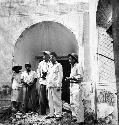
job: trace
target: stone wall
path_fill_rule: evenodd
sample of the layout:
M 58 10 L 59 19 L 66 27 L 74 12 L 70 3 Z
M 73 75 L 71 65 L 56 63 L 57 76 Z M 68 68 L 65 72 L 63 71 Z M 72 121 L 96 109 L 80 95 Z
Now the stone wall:
M 4 0 L 5 1 L 0 1 L 0 48 L 1 46 L 0 53 L 0 59 L 1 57 L 0 64 L 0 81 L 1 85 L 11 81 L 11 68 L 13 64 L 14 46 L 17 40 L 21 34 L 25 29 L 26 28 L 31 26 L 32 25 L 42 21 L 54 21 L 58 22 L 62 24 L 72 31 L 75 35 L 79 45 L 81 45 L 83 32 L 83 14 L 88 11 L 88 4 L 85 0 L 86 3 L 84 3 L 80 0 L 77 4 L 77 1 L 73 0 L 69 3 L 66 2 L 68 1 L 56 0 L 57 1 L 51 0 Z
M 117 96 L 118 100 L 117 99 L 118 113 L 118 121 L 119 119 L 119 1 L 118 0 L 114 0 L 112 3 L 112 7 L 113 11 L 112 18 L 113 20 L 112 25 L 113 37 L 114 43 L 113 41 L 114 47 L 114 52 L 115 66 L 116 81 L 117 92 Z

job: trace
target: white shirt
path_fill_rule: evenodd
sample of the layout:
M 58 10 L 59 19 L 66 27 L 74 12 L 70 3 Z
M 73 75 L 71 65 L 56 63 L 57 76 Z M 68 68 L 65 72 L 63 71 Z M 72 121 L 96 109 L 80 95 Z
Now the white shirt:
M 47 87 L 61 87 L 62 85 L 63 72 L 62 65 L 60 63 L 56 62 L 56 64 L 52 65 L 54 64 L 50 65 L 47 78 L 47 83 L 48 83 Z
M 42 61 L 38 64 L 37 75 L 38 79 L 39 77 L 39 83 L 44 85 L 48 84 L 47 83 L 46 79 L 44 79 L 42 78 L 42 74 L 43 72 L 47 72 L 47 74 L 49 69 L 50 63 L 49 62 L 45 62 L 44 60 Z
M 77 79 L 83 77 L 83 70 L 81 66 L 80 67 L 79 63 L 75 63 L 73 67 L 71 67 L 71 70 L 70 77 L 75 77 Z
M 13 77 L 15 78 L 13 78 L 12 89 L 19 89 L 17 88 L 22 87 L 21 82 L 21 73 L 16 74 L 16 72 Z
M 71 70 L 70 77 L 75 77 L 73 78 L 79 79 L 83 77 L 83 70 L 81 66 L 80 67 L 79 63 L 75 63 L 73 67 L 71 67 Z M 70 84 L 70 90 L 72 91 L 76 91 L 74 92 L 78 91 L 78 90 L 80 86 L 80 84 L 75 84 L 74 82 L 76 81 L 73 80 L 69 81 L 73 84 Z
M 36 72 L 31 70 L 29 73 L 26 71 L 22 72 L 21 77 L 22 80 L 23 78 L 24 82 L 26 82 L 28 85 L 31 81 L 32 83 L 34 79 L 38 77 L 37 76 Z

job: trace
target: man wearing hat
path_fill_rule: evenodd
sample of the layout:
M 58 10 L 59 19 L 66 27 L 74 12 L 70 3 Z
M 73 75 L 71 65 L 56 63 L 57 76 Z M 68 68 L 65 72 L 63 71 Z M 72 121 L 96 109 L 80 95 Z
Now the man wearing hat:
M 62 114 L 62 107 L 61 94 L 62 82 L 63 76 L 63 72 L 62 65 L 56 61 L 57 56 L 55 52 L 51 52 L 50 55 L 50 59 L 51 63 L 48 74 L 47 81 L 48 94 L 49 106 L 50 112 L 47 118 L 49 118 L 56 117 L 61 118 Z
M 35 71 L 31 70 L 31 65 L 30 63 L 26 63 L 25 65 L 26 71 L 22 72 L 21 77 L 23 85 L 23 105 L 24 105 L 23 107 L 25 112 L 28 112 L 30 110 L 34 111 L 35 109 L 36 92 L 36 87 L 35 83 L 37 82 L 37 75 Z
M 14 66 L 12 69 L 13 73 L 12 80 L 12 95 L 11 99 L 12 105 L 13 110 L 18 111 L 16 110 L 20 110 L 20 108 L 22 100 L 22 92 L 21 94 L 22 90 L 21 77 L 21 72 L 22 66 Z
M 81 125 L 83 125 L 84 119 L 84 109 L 82 99 L 81 83 L 82 82 L 83 74 L 82 67 L 79 65 L 78 60 L 78 56 L 76 53 L 72 53 L 68 55 L 70 64 L 71 64 L 71 70 L 70 77 L 66 79 L 70 80 L 70 102 L 72 114 L 72 120 L 75 121 Z
M 45 115 L 46 114 L 46 110 L 48 107 L 47 91 L 46 89 L 47 81 L 46 79 L 49 67 L 50 62 L 49 64 L 50 52 L 48 51 L 43 51 L 43 61 L 41 61 L 38 65 L 37 74 L 38 80 L 39 78 L 38 85 L 38 89 L 37 87 L 38 91 L 39 99 L 40 111 L 41 115 Z

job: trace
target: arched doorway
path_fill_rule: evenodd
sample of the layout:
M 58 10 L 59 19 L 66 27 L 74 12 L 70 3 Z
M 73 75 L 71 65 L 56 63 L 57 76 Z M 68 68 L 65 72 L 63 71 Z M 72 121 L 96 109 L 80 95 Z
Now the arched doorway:
M 58 57 L 58 61 L 62 64 L 63 68 L 64 77 L 69 76 L 70 70 L 70 65 L 69 65 L 67 56 L 68 54 L 73 52 L 78 53 L 78 44 L 76 40 L 75 35 L 67 28 L 61 24 L 56 22 L 48 21 L 43 21 L 28 28 L 23 31 L 23 32 L 18 39 L 15 45 L 14 52 L 14 63 L 21 65 L 24 67 L 24 65 L 26 62 L 30 62 L 33 70 L 36 70 L 38 63 L 39 60 L 40 62 L 42 55 L 42 51 L 46 50 L 50 51 L 54 51 L 57 53 Z M 66 98 L 68 94 L 69 97 L 68 83 L 65 83 L 64 78 L 63 80 L 63 94 L 62 92 L 63 98 Z M 67 100 L 65 101 L 70 101 L 68 100 Z

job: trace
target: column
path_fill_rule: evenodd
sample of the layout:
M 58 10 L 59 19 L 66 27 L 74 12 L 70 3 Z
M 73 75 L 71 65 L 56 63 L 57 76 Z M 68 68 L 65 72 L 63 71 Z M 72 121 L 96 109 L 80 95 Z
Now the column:
M 97 5 L 97 1 L 95 0 L 89 0 L 89 38 L 90 54 L 90 63 L 91 69 L 90 74 L 92 87 L 93 87 L 94 96 L 94 100 L 95 114 L 97 119 L 97 85 L 99 81 L 98 78 L 99 80 L 98 69 L 97 59 L 97 55 L 96 52 L 97 54 L 97 50 L 98 42 L 97 37 L 96 22 L 96 15 Z
M 97 5 L 97 1 L 95 0 L 89 0 L 89 37 L 90 51 L 90 55 L 91 69 L 91 80 L 96 81 L 94 82 L 98 82 L 98 71 L 97 66 L 98 68 L 97 63 L 97 56 L 96 52 L 97 54 L 97 50 L 98 42 L 97 37 L 96 22 L 96 15 Z
M 114 54 L 115 69 L 116 79 L 117 93 L 117 101 L 118 115 L 118 122 L 119 120 L 119 1 L 117 0 L 113 0 L 112 5 L 113 13 L 112 17 L 113 16 L 112 20 L 113 19 L 112 25 L 113 29 L 112 32 L 113 30 L 113 40 Z

